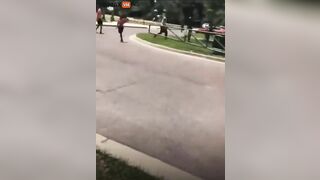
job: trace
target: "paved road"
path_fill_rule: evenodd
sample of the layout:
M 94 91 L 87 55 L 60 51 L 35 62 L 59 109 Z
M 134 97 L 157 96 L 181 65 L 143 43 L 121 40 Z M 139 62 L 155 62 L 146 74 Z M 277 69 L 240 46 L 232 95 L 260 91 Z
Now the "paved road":
M 143 29 L 125 29 L 124 38 L 127 43 L 120 43 L 116 28 L 104 28 L 105 35 L 96 34 L 96 110 L 97 132 L 105 136 L 155 157 L 159 159 L 205 179 L 224 179 L 224 121 L 225 117 L 224 98 L 224 81 L 225 65 L 222 63 L 170 52 L 143 45 L 129 39 L 130 35 L 147 30 Z

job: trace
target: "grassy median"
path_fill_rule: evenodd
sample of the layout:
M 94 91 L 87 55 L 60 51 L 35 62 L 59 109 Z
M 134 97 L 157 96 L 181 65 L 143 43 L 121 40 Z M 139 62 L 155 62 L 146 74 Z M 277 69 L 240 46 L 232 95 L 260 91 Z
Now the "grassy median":
M 183 42 L 170 39 L 166 39 L 162 36 L 158 36 L 154 37 L 153 34 L 145 33 L 141 33 L 137 34 L 137 37 L 152 43 L 161 45 L 176 49 L 186 51 L 202 54 L 207 55 L 212 55 L 212 51 L 206 48 L 202 47 L 195 46 L 193 45 L 187 44 Z
M 134 167 L 129 165 L 124 161 L 113 157 L 106 153 L 99 150 L 96 150 L 96 180 L 160 180 L 161 178 L 156 177 L 149 174 L 137 167 Z

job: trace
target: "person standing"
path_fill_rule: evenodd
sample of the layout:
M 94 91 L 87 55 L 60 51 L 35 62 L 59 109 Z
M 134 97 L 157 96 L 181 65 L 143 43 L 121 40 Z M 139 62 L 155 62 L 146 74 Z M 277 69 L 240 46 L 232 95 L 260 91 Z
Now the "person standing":
M 189 30 L 187 26 L 185 24 L 182 29 L 183 36 L 184 40 L 184 42 L 186 42 L 189 32 Z
M 125 42 L 123 40 L 123 36 L 122 34 L 124 29 L 124 25 L 128 20 L 125 16 L 121 15 L 123 16 L 120 16 L 120 18 L 117 23 L 118 33 L 119 31 L 120 37 L 120 41 L 121 43 Z
M 188 42 L 190 42 L 192 34 L 192 28 L 193 20 L 191 16 L 189 16 L 187 20 L 187 30 L 188 28 L 187 38 Z
M 99 8 L 96 14 L 96 19 L 97 23 L 96 30 L 100 27 L 100 34 L 103 34 L 102 31 L 103 19 L 102 21 L 103 16 L 101 8 Z
M 160 27 L 160 32 L 158 34 L 160 34 L 164 33 L 165 35 L 165 39 L 167 39 L 168 33 L 168 28 L 166 22 L 167 24 L 167 19 L 165 15 L 165 14 L 164 12 L 161 18 Z M 155 37 L 158 35 L 156 34 L 154 34 L 154 38 Z

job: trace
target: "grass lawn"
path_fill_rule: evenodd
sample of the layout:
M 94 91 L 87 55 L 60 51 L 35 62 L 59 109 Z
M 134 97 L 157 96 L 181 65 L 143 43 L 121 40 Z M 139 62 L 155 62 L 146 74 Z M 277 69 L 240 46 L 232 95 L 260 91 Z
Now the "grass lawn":
M 99 150 L 96 150 L 96 180 L 159 180 L 162 178 L 155 177 L 145 172 L 141 169 L 137 167 L 134 167 L 129 165 L 124 161 L 113 157 L 108 154 L 103 152 Z
M 212 55 L 212 51 L 203 47 L 199 47 L 188 44 L 170 39 L 165 39 L 165 38 L 161 36 L 157 36 L 155 39 L 152 34 L 144 33 L 141 33 L 137 34 L 137 37 L 147 41 L 153 43 L 165 46 L 176 49 L 181 50 L 198 53 L 201 54 L 208 55 Z
M 205 38 L 205 35 L 202 33 L 197 33 L 194 35 L 197 39 L 202 40 L 206 39 Z

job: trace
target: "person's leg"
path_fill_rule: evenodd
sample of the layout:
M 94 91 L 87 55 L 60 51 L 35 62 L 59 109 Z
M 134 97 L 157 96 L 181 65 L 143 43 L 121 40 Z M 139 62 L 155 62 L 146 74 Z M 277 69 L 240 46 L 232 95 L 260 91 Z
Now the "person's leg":
M 96 31 L 99 27 L 99 22 L 97 20 Z
M 123 27 L 118 27 L 118 31 L 120 35 L 120 42 L 123 42 L 123 34 L 122 36 L 123 31 Z
M 160 27 L 160 32 L 157 34 L 161 34 L 165 31 L 163 31 L 163 26 Z
M 100 30 L 100 34 L 102 34 L 102 28 L 103 22 L 102 24 L 102 19 L 99 20 Z
M 190 29 L 188 32 L 188 42 L 190 42 L 192 31 Z
M 121 31 L 120 36 L 120 41 L 123 42 L 123 36 Z
M 162 34 L 162 26 L 160 26 L 160 32 L 156 34 L 154 34 L 154 39 L 159 33 L 159 35 Z
M 207 47 L 208 47 L 210 38 L 210 35 L 209 34 L 205 34 L 206 46 Z
M 166 27 L 164 31 L 165 35 L 165 39 L 167 39 L 168 33 L 168 31 Z

